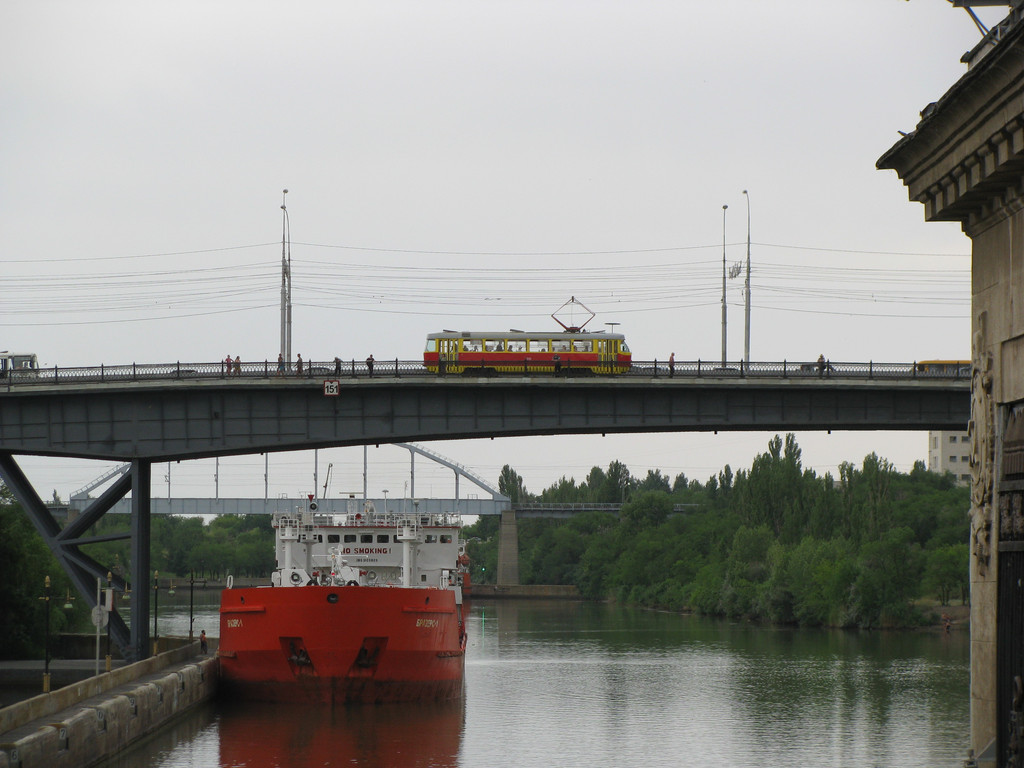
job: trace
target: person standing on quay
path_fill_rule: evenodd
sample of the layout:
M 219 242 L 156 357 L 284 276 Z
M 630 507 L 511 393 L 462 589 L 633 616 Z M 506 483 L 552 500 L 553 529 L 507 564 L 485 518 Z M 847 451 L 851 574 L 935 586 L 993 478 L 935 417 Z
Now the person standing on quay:
M 369 376 L 372 376 L 373 374 L 374 357 L 371 353 L 366 360 L 366 364 Z
M 296 375 L 301 377 L 303 373 L 303 362 L 300 354 L 296 354 Z

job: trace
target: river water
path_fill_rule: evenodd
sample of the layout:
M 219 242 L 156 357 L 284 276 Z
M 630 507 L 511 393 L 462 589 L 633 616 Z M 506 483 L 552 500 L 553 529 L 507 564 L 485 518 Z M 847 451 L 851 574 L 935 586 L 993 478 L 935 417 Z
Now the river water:
M 363 766 L 371 768 L 533 768 L 703 766 L 795 766 L 960 768 L 968 748 L 969 642 L 968 632 L 854 632 L 766 627 L 597 604 L 568 602 L 474 601 L 470 609 L 465 699 L 451 704 L 330 709 L 222 701 L 193 713 L 138 749 L 107 764 L 107 768 L 163 768 Z M 188 634 L 188 604 L 160 616 L 160 634 Z M 197 608 L 195 630 L 217 635 L 216 607 L 208 604 Z

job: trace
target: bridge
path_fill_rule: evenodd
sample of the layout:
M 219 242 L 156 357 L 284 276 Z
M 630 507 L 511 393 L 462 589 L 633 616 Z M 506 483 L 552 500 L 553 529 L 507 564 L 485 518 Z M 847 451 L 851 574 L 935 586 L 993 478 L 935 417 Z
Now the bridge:
M 280 375 L 267 363 L 243 364 L 238 372 L 221 363 L 107 366 L 12 372 L 0 385 L 0 474 L 85 599 L 94 599 L 96 581 L 110 570 L 83 552 L 81 546 L 108 539 L 84 534 L 130 491 L 131 582 L 148 583 L 150 571 L 151 464 L 158 462 L 243 454 L 424 440 L 533 435 L 741 430 L 746 431 L 964 429 L 970 416 L 970 379 L 964 366 L 934 367 L 916 363 L 756 363 L 722 366 L 700 362 L 635 362 L 628 374 L 596 375 L 589 371 L 488 375 L 487 371 L 445 376 L 427 372 L 421 362 L 392 361 L 373 364 L 310 363 L 300 375 Z M 89 507 L 62 529 L 16 463 L 17 454 L 130 461 L 131 470 L 118 477 Z M 146 658 L 150 649 L 146 620 L 111 626 L 111 635 L 131 658 Z M 149 615 L 149 590 L 132 590 L 131 613 L 136 617 Z

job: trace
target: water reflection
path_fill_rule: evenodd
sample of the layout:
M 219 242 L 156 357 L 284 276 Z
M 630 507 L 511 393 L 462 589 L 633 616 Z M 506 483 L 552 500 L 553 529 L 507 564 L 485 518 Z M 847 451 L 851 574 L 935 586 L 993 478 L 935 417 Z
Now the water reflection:
M 767 627 L 588 603 L 495 601 L 477 600 L 469 613 L 465 704 L 337 708 L 301 708 L 223 701 L 191 722 L 192 736 L 117 768 L 186 768 L 266 766 L 457 766 L 461 768 L 578 768 L 608 765 L 624 768 L 694 765 L 734 766 L 813 765 L 871 768 L 882 765 L 921 768 L 961 767 L 968 743 L 969 633 L 814 631 Z M 188 623 L 187 604 L 168 613 L 168 626 Z M 202 613 L 208 634 L 217 627 L 215 604 Z
M 457 766 L 465 717 L 464 701 L 437 704 L 346 707 L 282 706 L 273 704 L 228 702 L 221 706 L 219 718 L 219 765 L 232 767 L 291 768 L 298 766 L 330 766 L 357 765 L 363 768 L 442 768 Z

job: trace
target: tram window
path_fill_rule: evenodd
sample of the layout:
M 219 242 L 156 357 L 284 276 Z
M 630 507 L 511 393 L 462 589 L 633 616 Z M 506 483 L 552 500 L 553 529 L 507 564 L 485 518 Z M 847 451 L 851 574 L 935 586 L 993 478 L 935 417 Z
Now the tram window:
M 430 352 L 435 352 L 437 349 L 437 339 L 428 339 L 425 351 Z
M 486 351 L 491 352 L 504 352 L 504 342 L 501 340 L 487 340 L 486 343 Z
M 448 535 L 441 535 L 440 539 L 441 543 L 451 543 L 452 541 L 452 537 L 449 533 Z
M 508 352 L 526 352 L 526 342 L 521 340 L 513 340 L 508 342 Z
M 478 339 L 463 339 L 463 351 L 468 352 L 478 352 L 482 351 L 482 342 Z
M 592 352 L 592 342 L 589 340 L 574 340 L 572 343 L 573 352 Z
M 620 342 L 619 348 L 622 353 L 628 354 L 631 352 L 630 351 L 626 343 L 623 341 L 624 342 Z
M 337 534 L 328 534 L 328 543 L 340 543 L 340 536 Z
M 530 352 L 548 352 L 548 340 L 532 340 L 534 339 L 528 341 L 529 349 Z
M 555 340 L 551 342 L 551 348 L 552 352 L 568 352 L 570 349 L 570 345 L 569 341 L 565 340 Z
M 360 534 L 360 543 L 373 543 L 373 534 Z
M 356 534 L 344 534 L 344 543 L 355 543 L 357 539 Z
M 377 534 L 377 543 L 389 543 L 389 534 Z

